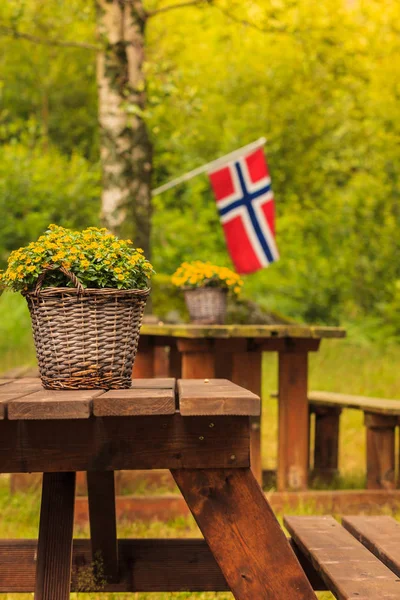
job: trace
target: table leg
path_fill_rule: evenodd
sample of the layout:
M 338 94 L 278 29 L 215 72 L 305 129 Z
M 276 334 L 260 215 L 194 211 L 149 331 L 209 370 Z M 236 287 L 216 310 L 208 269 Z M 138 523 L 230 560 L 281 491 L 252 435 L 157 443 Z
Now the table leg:
M 192 340 L 180 339 L 178 342 L 178 349 L 181 353 L 182 361 L 182 378 L 186 379 L 197 378 L 216 378 L 216 361 L 215 352 L 212 340 Z
M 150 338 L 143 336 L 139 337 L 139 343 L 138 350 L 133 367 L 132 376 L 135 378 L 150 378 L 154 377 L 155 357 L 155 349 Z
M 70 590 L 72 555 L 73 527 L 76 473 L 70 472 L 64 473 L 43 473 L 43 482 L 39 531 L 35 593 L 34 600 L 70 600 Z
M 289 488 L 293 490 L 303 490 L 307 488 L 308 478 L 309 452 L 309 416 L 307 392 L 308 364 L 308 352 L 284 351 L 279 353 L 279 423 L 278 446 L 278 464 L 277 483 L 278 491 L 283 491 Z
M 262 352 L 240 352 L 233 355 L 232 381 L 237 384 L 251 391 L 261 397 L 262 389 Z M 261 423 L 261 417 L 253 417 L 251 420 L 251 464 L 253 473 L 260 484 L 262 484 L 262 446 Z
M 316 598 L 309 583 L 255 478 L 249 469 L 215 469 L 189 470 L 184 469 L 171 471 L 229 586 L 236 600 L 311 600 Z
M 181 355 L 178 349 L 175 341 L 174 340 L 170 347 L 169 356 L 169 368 L 168 377 L 174 377 L 179 380 L 182 376 L 182 364 Z
M 95 575 L 99 576 L 104 574 L 105 580 L 113 582 L 118 580 L 118 549 L 116 519 L 115 494 L 114 471 L 108 471 L 106 472 L 87 472 L 88 494 L 90 527 L 92 552 Z

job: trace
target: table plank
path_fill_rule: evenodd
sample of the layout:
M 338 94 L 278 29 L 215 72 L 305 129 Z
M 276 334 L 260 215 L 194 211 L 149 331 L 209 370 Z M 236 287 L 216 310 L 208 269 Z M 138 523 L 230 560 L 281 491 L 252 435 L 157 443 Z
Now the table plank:
M 284 337 L 315 338 L 342 338 L 346 336 L 345 329 L 337 327 L 329 327 L 298 325 L 204 325 L 182 324 L 175 325 L 163 324 L 146 324 L 144 323 L 141 328 L 141 336 L 163 336 L 181 338 L 257 338 Z
M 180 468 L 230 467 L 236 468 L 248 467 L 250 463 L 249 455 L 250 435 L 248 418 L 239 416 L 219 416 L 190 418 L 176 413 L 172 415 L 162 415 L 134 417 L 99 417 L 86 419 L 44 420 L 26 420 L 20 421 L 0 420 L 0 472 L 6 473 L 59 471 L 118 470 Z
M 400 523 L 391 517 L 387 516 L 353 516 L 343 518 L 343 526 L 372 553 L 398 576 L 400 576 Z
M 0 386 L 7 384 L 11 383 L 10 382 L 10 379 L 3 378 L 1 379 L 0 380 Z
M 166 378 L 137 378 L 132 380 L 132 388 L 139 389 L 170 389 L 175 390 L 176 384 L 176 379 L 173 377 Z
M 4 384 L 0 387 L 0 393 L 11 393 L 20 392 L 20 396 L 36 391 L 43 389 L 41 382 L 39 378 L 25 378 L 23 379 L 10 380 L 8 383 Z
M 303 517 L 291 516 L 284 519 L 285 525 L 299 549 L 311 562 L 326 584 L 339 600 L 354 600 L 359 597 L 365 600 L 394 600 L 400 598 L 400 580 L 387 567 L 362 545 L 332 517 Z
M 314 390 L 308 393 L 309 402 L 313 403 L 316 405 L 320 404 L 324 406 L 336 406 L 350 408 L 361 409 L 367 412 L 369 410 L 374 413 L 386 415 L 392 415 L 396 416 L 400 415 L 400 400 L 360 396 Z
M 8 393 L 4 393 L 0 392 L 0 420 L 7 418 L 7 414 L 8 410 L 7 409 L 9 402 L 21 396 L 20 392 Z
M 28 378 L 26 382 L 22 383 L 23 380 L 1 380 L 5 383 L 0 384 L 0 420 L 7 418 L 7 405 L 13 400 L 29 394 L 33 392 L 41 389 L 41 384 L 39 379 L 35 378 Z
M 40 420 L 73 419 L 86 419 L 90 417 L 92 409 L 92 400 L 103 393 L 103 390 L 41 390 L 28 395 L 11 400 L 8 404 L 8 420 Z
M 179 410 L 182 416 L 210 415 L 235 415 L 256 416 L 260 415 L 261 405 L 259 396 L 227 380 L 221 379 L 206 379 L 202 380 L 192 379 L 183 379 L 178 381 Z
M 111 390 L 93 400 L 93 411 L 94 415 L 99 417 L 118 416 L 164 415 L 171 415 L 175 413 L 175 393 L 173 389 L 147 389 L 134 388 L 122 390 Z

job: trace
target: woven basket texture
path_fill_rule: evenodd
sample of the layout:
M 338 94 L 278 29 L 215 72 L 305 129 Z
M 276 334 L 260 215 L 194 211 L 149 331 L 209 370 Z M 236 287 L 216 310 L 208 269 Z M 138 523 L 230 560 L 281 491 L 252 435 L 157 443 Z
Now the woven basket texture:
M 216 288 L 199 288 L 195 289 L 185 290 L 185 299 L 190 317 L 192 323 L 203 324 L 222 324 L 225 322 L 227 307 L 227 290 Z
M 34 292 L 27 293 L 26 297 L 32 321 L 33 333 L 41 379 L 44 387 L 48 389 L 118 389 L 131 387 L 132 369 L 137 350 L 140 330 L 144 309 L 150 290 L 84 289 L 73 274 L 66 272 L 67 276 L 74 282 L 75 288 L 62 288 L 50 287 L 42 289 L 43 278 L 38 284 Z

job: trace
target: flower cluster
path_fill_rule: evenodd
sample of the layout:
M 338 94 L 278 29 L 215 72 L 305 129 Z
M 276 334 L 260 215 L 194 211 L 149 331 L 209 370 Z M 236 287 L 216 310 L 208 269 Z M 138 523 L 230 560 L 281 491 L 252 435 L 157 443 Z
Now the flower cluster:
M 72 286 L 71 282 L 57 268 L 62 267 L 76 275 L 84 287 L 94 288 L 145 289 L 148 285 L 148 279 L 153 272 L 152 266 L 145 258 L 141 249 L 134 249 L 131 240 L 121 240 L 106 230 L 92 227 L 81 231 L 75 231 L 51 224 L 48 229 L 37 241 L 10 253 L 7 270 L 0 274 L 0 283 L 17 291 L 32 291 L 40 274 L 47 268 L 51 267 L 43 283 L 43 287 L 55 287 Z
M 172 282 L 175 286 L 187 289 L 205 287 L 217 287 L 230 290 L 235 294 L 239 294 L 243 285 L 243 281 L 238 274 L 227 268 L 213 265 L 209 262 L 194 261 L 190 263 L 184 262 L 177 270 L 172 277 Z

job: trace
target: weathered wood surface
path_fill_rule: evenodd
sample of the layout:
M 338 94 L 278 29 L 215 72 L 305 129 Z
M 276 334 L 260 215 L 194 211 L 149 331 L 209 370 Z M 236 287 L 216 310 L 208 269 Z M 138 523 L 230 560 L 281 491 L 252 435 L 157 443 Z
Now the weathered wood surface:
M 365 412 L 364 417 L 367 433 L 366 456 L 367 454 L 367 489 L 395 489 L 395 431 L 398 420 L 397 416 L 390 415 L 374 414 Z
M 262 353 L 257 351 L 249 352 L 244 352 L 240 350 L 232 355 L 232 373 L 230 378 L 235 383 L 254 393 L 256 396 L 261 397 L 262 391 Z M 262 451 L 261 428 L 261 414 L 262 404 L 260 401 L 260 411 L 250 419 L 251 425 L 251 447 L 250 451 L 251 461 L 251 469 L 259 484 L 262 485 Z
M 378 414 L 400 416 L 400 400 L 360 396 L 322 391 L 310 391 L 308 395 L 309 402 L 316 405 L 333 406 L 348 408 L 360 409 L 368 412 L 372 412 Z
M 315 415 L 315 432 L 314 455 L 314 464 L 312 477 L 324 482 L 329 483 L 337 476 L 338 472 L 339 446 L 339 431 L 341 407 L 315 407 L 314 411 Z
M 93 563 L 96 576 L 102 575 L 108 581 L 118 581 L 119 576 L 117 530 L 116 517 L 114 472 L 92 472 L 88 471 L 87 476 L 90 528 L 90 532 Z
M 123 539 L 118 541 L 119 567 L 120 577 L 118 582 L 107 583 L 104 588 L 104 592 L 171 592 L 185 590 L 189 592 L 204 591 L 224 592 L 229 590 L 227 583 L 205 540 L 199 539 Z M 34 590 L 37 546 L 36 540 L 0 540 L 0 592 L 21 593 L 29 593 Z M 82 578 L 82 574 L 90 568 L 92 560 L 90 540 L 74 539 L 73 544 L 72 573 L 71 592 L 77 591 L 77 580 Z M 326 586 L 309 562 L 294 545 L 294 550 L 302 567 L 315 590 L 325 590 Z M 95 592 L 95 586 L 87 591 Z
M 180 413 L 184 416 L 207 415 L 239 415 L 256 416 L 260 414 L 260 397 L 245 389 L 225 379 L 206 379 L 201 380 L 193 379 L 183 379 L 178 381 L 179 399 L 179 407 Z
M 205 325 L 181 324 L 177 325 L 159 324 L 143 324 L 141 330 L 141 336 L 162 336 L 193 339 L 198 338 L 261 338 L 278 337 L 323 338 L 341 338 L 345 337 L 346 333 L 345 329 L 337 327 L 327 327 L 292 325 Z
M 219 565 L 236 600 L 262 599 L 279 600 L 301 600 L 316 599 L 312 589 L 290 547 L 288 542 L 250 469 L 224 470 L 206 470 L 197 471 L 183 469 L 172 473 L 215 558 Z
M 118 541 L 119 569 L 120 576 L 118 582 L 108 583 L 102 591 L 109 592 L 174 592 L 183 590 L 192 591 L 225 591 L 229 589 L 223 575 L 205 541 L 201 539 L 123 539 Z M 21 593 L 33 592 L 35 585 L 35 577 L 37 544 L 36 540 L 0 540 L 0 592 Z M 71 591 L 76 591 L 78 581 L 85 579 L 89 582 L 88 591 L 97 591 L 84 572 L 90 572 L 92 561 L 91 545 L 90 540 L 79 539 L 73 541 L 72 580 Z M 55 595 L 52 600 L 60 600 Z
M 48 390 L 43 389 L 21 397 L 12 399 L 8 404 L 8 419 L 13 420 L 25 420 L 86 419 L 90 417 L 92 410 L 92 400 L 103 393 L 103 390 L 86 390 L 66 391 Z
M 161 415 L 173 415 L 179 407 L 179 394 L 183 394 L 181 403 L 182 414 L 186 416 L 203 415 L 257 415 L 260 411 L 260 402 L 258 397 L 250 392 L 226 380 L 211 379 L 205 387 L 204 378 L 201 382 L 192 381 L 176 389 L 176 381 L 172 378 L 160 379 L 135 379 L 131 389 L 111 390 L 88 390 L 62 391 L 44 390 L 37 379 L 15 380 L 0 386 L 0 420 L 55 420 L 88 419 L 92 414 L 97 417 Z
M 279 385 L 279 413 L 278 460 L 277 486 L 279 492 L 287 489 L 296 490 L 303 490 L 307 488 L 308 482 L 309 454 L 309 414 L 307 394 L 308 368 L 308 356 L 306 352 L 301 353 L 281 352 L 279 356 L 279 369 L 278 373 Z
M 175 390 L 176 386 L 176 379 L 173 377 L 165 377 L 161 378 L 150 378 L 152 379 L 144 378 L 136 378 L 132 380 L 132 389 L 168 389 Z
M 71 471 L 174 468 L 248 467 L 249 463 L 250 430 L 247 417 L 233 416 L 191 417 L 183 417 L 177 413 L 173 415 L 164 415 L 133 417 L 98 417 L 89 419 L 42 421 L 12 421 L 0 420 L 0 472 L 6 473 L 21 472 Z
M 74 510 L 75 481 L 76 473 L 44 473 L 37 554 L 37 569 L 34 600 L 69 600 L 70 594 Z
M 171 415 L 175 413 L 175 394 L 174 389 L 143 389 L 136 387 L 132 389 L 120 390 L 111 390 L 95 398 L 93 402 L 93 414 L 100 417 L 115 416 L 165 415 Z
M 352 516 L 343 518 L 343 526 L 359 541 L 382 562 L 398 576 L 400 576 L 400 523 L 391 517 L 387 516 Z
M 292 516 L 284 518 L 284 523 L 300 552 L 305 555 L 320 574 L 327 586 L 339 600 L 355 600 L 359 598 L 365 600 L 394 600 L 400 598 L 400 580 L 379 560 L 363 546 L 332 517 L 296 517 Z

